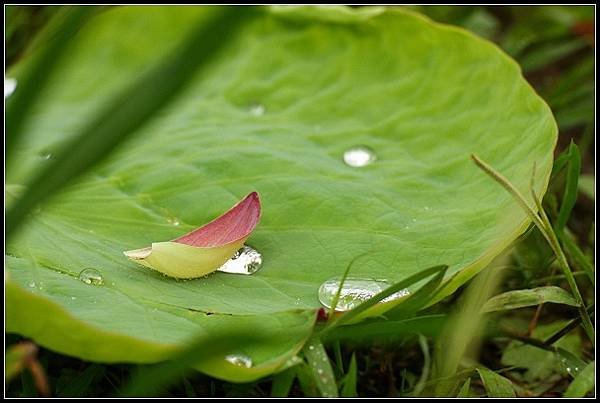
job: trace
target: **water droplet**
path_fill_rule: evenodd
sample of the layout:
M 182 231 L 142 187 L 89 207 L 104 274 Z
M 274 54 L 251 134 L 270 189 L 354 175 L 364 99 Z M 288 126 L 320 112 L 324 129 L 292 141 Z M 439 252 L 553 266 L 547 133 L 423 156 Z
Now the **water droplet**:
M 169 223 L 175 226 L 179 226 L 180 224 L 180 223 L 176 218 L 172 217 L 168 217 L 167 220 Z
M 315 347 L 311 345 L 310 347 L 309 345 L 309 349 L 311 350 L 314 350 Z
M 28 287 L 33 288 L 37 287 L 36 286 L 36 285 L 35 281 L 31 281 L 28 283 Z
M 16 89 L 17 83 L 16 79 L 10 78 L 6 78 L 5 76 L 4 89 L 4 95 L 5 99 L 11 95 L 14 91 Z
M 225 357 L 225 360 L 235 365 L 242 367 L 248 368 L 252 367 L 253 363 L 251 358 L 245 355 L 241 354 L 230 354 Z
M 375 152 L 370 148 L 366 146 L 360 145 L 358 146 L 354 146 L 344 152 L 343 156 L 343 160 L 348 166 L 355 167 L 362 167 L 370 164 L 377 159 Z
M 321 374 L 319 375 L 323 374 L 323 370 L 322 369 L 318 369 L 318 374 Z
M 265 114 L 266 109 L 264 105 L 258 103 L 254 103 L 249 106 L 249 111 L 252 115 L 257 116 L 261 116 Z
M 414 218 L 413 217 L 412 222 L 417 222 L 417 220 L 418 219 Z
M 78 275 L 79 280 L 87 284 L 92 285 L 103 285 L 103 278 L 100 272 L 93 268 L 86 268 L 80 272 L 79 277 Z
M 257 250 L 247 245 L 245 245 L 237 251 L 234 256 L 219 268 L 218 271 L 228 273 L 249 275 L 258 271 L 262 265 L 262 255 Z
M 71 296 L 71 300 L 76 300 L 76 297 L 75 296 Z
M 346 278 L 336 306 L 336 311 L 341 312 L 347 311 L 352 309 L 389 287 L 391 284 L 384 280 L 380 280 L 357 278 Z M 325 281 L 320 287 L 318 293 L 319 302 L 327 308 L 330 308 L 340 285 L 341 279 L 336 278 Z M 409 294 L 408 288 L 397 292 L 382 300 L 381 302 L 388 302 L 405 296 Z
M 428 206 L 424 206 L 424 210 L 429 211 L 430 209 L 430 207 Z
M 53 156 L 53 154 L 51 152 L 47 151 L 43 151 L 38 155 L 44 159 L 48 160 L 52 158 Z

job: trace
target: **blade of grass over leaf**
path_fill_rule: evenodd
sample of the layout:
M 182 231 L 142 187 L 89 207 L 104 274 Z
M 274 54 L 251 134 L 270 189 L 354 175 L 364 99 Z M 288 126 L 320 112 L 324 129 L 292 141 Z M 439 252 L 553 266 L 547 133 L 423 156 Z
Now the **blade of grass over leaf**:
M 28 184 L 26 193 L 18 200 L 8 212 L 6 218 L 6 234 L 8 239 L 15 231 L 30 210 L 107 156 L 110 151 L 136 131 L 170 101 L 171 101 L 187 81 L 202 68 L 206 66 L 216 53 L 225 46 L 228 42 L 256 12 L 256 7 L 220 7 L 211 21 L 201 25 L 187 37 L 185 41 L 167 61 L 160 64 L 126 90 L 92 120 L 53 161 Z
M 348 265 L 341 278 L 339 287 L 332 301 L 330 309 L 328 315 L 328 322 L 331 322 L 333 319 L 335 314 L 335 310 L 339 301 L 340 296 L 343 289 L 344 284 L 351 268 L 354 263 L 360 258 L 364 256 L 368 255 L 369 252 L 367 252 L 354 257 Z
M 400 319 L 409 317 L 413 315 L 428 303 L 433 300 L 436 292 L 440 289 L 440 285 L 443 279 L 447 269 L 444 269 L 435 274 L 436 275 L 422 287 L 413 294 L 409 296 L 406 300 L 390 310 L 384 315 L 388 318 L 393 319 Z
M 486 317 L 480 312 L 481 306 L 491 297 L 499 282 L 502 273 L 493 263 L 476 276 L 469 285 L 464 295 L 449 318 L 444 329 L 437 337 L 435 348 L 435 359 L 432 373 L 434 379 L 438 379 L 434 386 L 434 395 L 438 397 L 454 396 L 457 392 L 459 379 L 452 378 L 460 368 L 460 364 L 465 357 L 476 354 L 480 344 L 480 334 L 483 330 Z
M 572 141 L 568 149 L 568 159 L 565 189 L 557 220 L 554 227 L 556 233 L 560 235 L 564 229 L 570 216 L 578 195 L 578 180 L 581 169 L 581 156 L 577 145 Z
M 486 163 L 473 154 L 471 156 L 475 164 L 507 190 L 530 217 L 545 237 L 556 256 L 562 270 L 567 279 L 572 292 L 579 304 L 578 308 L 582 319 L 582 324 L 589 339 L 594 343 L 595 341 L 595 334 L 593 326 L 586 310 L 584 302 L 562 249 L 539 200 L 533 191 L 533 187 L 531 190 L 532 195 L 540 215 L 536 214 L 516 188 L 503 176 Z
M 585 397 L 587 393 L 594 389 L 595 381 L 595 361 L 592 361 L 578 374 L 569 386 L 566 391 L 563 397 Z
M 481 378 L 485 388 L 488 397 L 493 397 L 512 398 L 516 397 L 515 391 L 511 381 L 504 377 L 486 368 L 478 367 L 477 370 Z
M 488 300 L 482 308 L 481 312 L 490 312 L 508 310 L 537 305 L 543 303 L 549 303 L 547 302 L 562 304 L 573 306 L 578 306 L 578 302 L 566 291 L 560 287 L 550 286 L 531 289 L 515 290 L 506 292 L 495 296 Z
M 433 337 L 439 334 L 443 328 L 446 322 L 447 316 L 442 314 L 430 315 L 395 321 L 379 319 L 351 325 L 344 326 L 343 331 L 333 332 L 328 332 L 322 335 L 326 342 L 337 340 L 350 340 L 356 342 L 363 341 L 369 343 L 374 340 L 381 341 L 396 341 L 400 338 L 409 335 L 421 334 Z
M 13 152 L 20 139 L 21 133 L 30 111 L 38 97 L 45 87 L 51 75 L 68 49 L 69 40 L 86 19 L 97 10 L 98 6 L 74 6 L 66 9 L 64 14 L 60 13 L 53 18 L 61 23 L 55 34 L 45 43 L 45 47 L 37 56 L 33 64 L 19 80 L 18 89 L 13 95 L 6 100 L 6 117 L 5 121 L 6 145 L 5 155 L 9 164 Z
M 315 335 L 309 339 L 304 348 L 303 352 L 311 369 L 316 385 L 320 392 L 322 397 L 338 397 L 338 391 L 331 364 L 324 347 L 318 336 Z
M 121 397 L 155 396 L 163 388 L 169 386 L 191 370 L 194 365 L 198 365 L 204 361 L 227 355 L 228 353 L 238 350 L 242 347 L 247 347 L 263 343 L 268 344 L 271 336 L 257 332 L 251 333 L 236 331 L 234 332 L 216 332 L 195 338 L 188 346 L 176 354 L 169 360 L 158 364 L 140 367 L 132 376 L 129 381 L 120 392 Z
M 355 308 L 345 313 L 334 320 L 328 323 L 322 332 L 327 332 L 338 326 L 342 325 L 349 322 L 360 314 L 378 303 L 382 300 L 397 292 L 410 286 L 421 280 L 439 272 L 447 270 L 448 266 L 446 265 L 439 265 L 426 269 L 403 280 L 389 287 L 383 291 L 377 294 L 370 299 L 364 302 Z

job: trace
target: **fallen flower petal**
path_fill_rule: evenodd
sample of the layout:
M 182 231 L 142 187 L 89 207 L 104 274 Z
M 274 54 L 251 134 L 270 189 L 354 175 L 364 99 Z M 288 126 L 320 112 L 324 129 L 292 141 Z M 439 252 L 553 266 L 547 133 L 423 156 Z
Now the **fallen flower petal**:
M 171 241 L 154 243 L 149 247 L 124 252 L 125 256 L 137 263 L 176 278 L 197 278 L 215 271 L 229 259 L 245 242 L 258 223 L 260 216 L 260 200 L 257 192 L 252 192 L 236 205 L 222 215 L 205 225 L 197 229 Z

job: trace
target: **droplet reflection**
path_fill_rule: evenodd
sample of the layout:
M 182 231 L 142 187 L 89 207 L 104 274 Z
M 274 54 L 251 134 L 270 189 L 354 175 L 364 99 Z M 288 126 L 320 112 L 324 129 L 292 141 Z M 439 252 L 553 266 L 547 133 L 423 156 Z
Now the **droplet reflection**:
M 262 254 L 248 245 L 245 245 L 237 251 L 234 256 L 219 268 L 218 271 L 228 273 L 250 275 L 258 271 L 262 265 Z
M 347 311 L 354 308 L 391 286 L 386 280 L 380 280 L 357 278 L 347 278 L 344 282 L 335 310 L 339 312 Z M 320 287 L 318 293 L 318 297 L 321 304 L 330 310 L 340 285 L 341 279 L 335 278 L 325 281 Z M 381 302 L 388 302 L 409 295 L 408 288 L 397 292 L 382 300 Z
M 354 146 L 344 152 L 343 160 L 347 166 L 354 167 L 363 167 L 370 164 L 375 161 L 377 157 L 374 151 L 370 148 L 366 146 L 362 145 L 357 145 L 359 146 Z

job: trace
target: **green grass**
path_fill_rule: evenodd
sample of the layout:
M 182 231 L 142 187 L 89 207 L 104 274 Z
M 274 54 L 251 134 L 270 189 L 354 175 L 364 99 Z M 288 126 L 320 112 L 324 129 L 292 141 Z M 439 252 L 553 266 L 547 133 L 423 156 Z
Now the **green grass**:
M 47 382 L 52 397 L 140 395 L 188 397 L 349 396 L 407 397 L 412 396 L 501 396 L 536 397 L 589 396 L 593 393 L 594 359 L 594 264 L 595 224 L 594 202 L 589 183 L 594 176 L 594 47 L 589 28 L 594 22 L 594 7 L 541 6 L 537 7 L 491 7 L 419 6 L 414 8 L 438 21 L 462 26 L 495 42 L 523 66 L 525 76 L 552 108 L 560 128 L 555 167 L 548 192 L 541 204 L 543 210 L 536 215 L 536 224 L 501 259 L 451 296 L 432 306 L 423 308 L 424 302 L 437 290 L 444 268 L 433 268 L 417 278 L 429 279 L 426 287 L 389 313 L 390 320 L 384 324 L 376 318 L 350 325 L 369 305 L 335 318 L 331 309 L 328 321 L 317 328 L 322 332 L 308 343 L 297 364 L 282 372 L 256 382 L 236 384 L 221 381 L 188 369 L 192 359 L 202 359 L 204 339 L 170 362 L 154 365 L 105 365 L 78 360 L 41 348 L 24 350 L 21 337 L 8 334 L 6 340 L 9 374 L 6 384 L 6 395 L 14 397 L 32 397 L 44 394 L 42 385 Z M 35 44 L 35 37 L 61 8 L 55 7 L 13 7 L 8 15 L 6 35 L 9 65 Z M 530 290 L 552 286 L 567 291 L 581 304 L 579 308 L 560 303 L 525 304 L 484 314 L 478 310 L 491 296 L 518 290 Z M 403 282 L 387 290 L 389 294 L 406 286 Z M 343 336 L 335 327 L 344 326 Z M 419 319 L 411 318 L 418 309 Z M 541 299 L 552 303 L 557 298 Z

